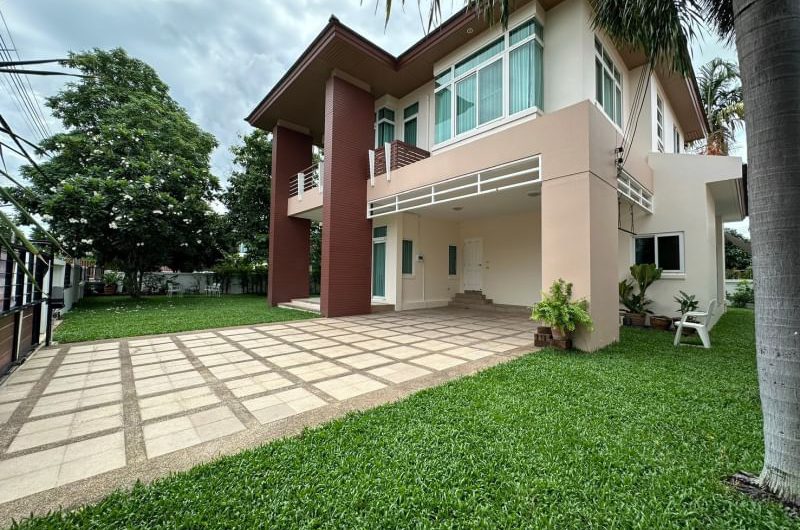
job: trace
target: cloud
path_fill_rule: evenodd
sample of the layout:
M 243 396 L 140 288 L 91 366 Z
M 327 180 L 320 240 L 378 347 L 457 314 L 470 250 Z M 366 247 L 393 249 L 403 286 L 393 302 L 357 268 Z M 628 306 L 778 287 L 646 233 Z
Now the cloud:
M 394 54 L 399 54 L 424 35 L 416 0 L 403 5 L 396 1 L 388 27 L 384 30 L 383 2 L 378 9 L 372 0 L 316 0 L 231 0 L 224 2 L 205 0 L 77 0 L 54 2 L 50 0 L 27 0 L 23 2 L 6 2 L 0 5 L 23 59 L 65 57 L 68 51 L 120 47 L 151 65 L 170 87 L 172 95 L 202 128 L 214 134 L 220 144 L 212 158 L 212 168 L 223 180 L 232 168 L 229 147 L 251 128 L 242 120 L 297 58 L 334 14 L 344 23 Z M 62 78 L 32 78 L 31 82 L 41 101 L 58 91 L 66 81 Z M 10 107 L 2 109 L 20 130 L 25 131 L 22 114 Z M 457 0 L 452 3 L 445 2 L 445 17 L 463 5 Z M 50 119 L 51 128 L 58 129 L 58 121 Z

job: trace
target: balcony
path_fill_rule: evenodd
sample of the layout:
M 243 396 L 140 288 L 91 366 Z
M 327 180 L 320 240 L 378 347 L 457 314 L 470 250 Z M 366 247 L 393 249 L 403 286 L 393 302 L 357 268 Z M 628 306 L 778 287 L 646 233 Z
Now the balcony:
M 375 176 L 385 174 L 390 175 L 392 171 L 430 157 L 430 153 L 422 149 L 399 140 L 396 140 L 390 143 L 386 143 L 382 149 L 369 150 L 370 170 L 370 177 L 373 181 Z
M 298 217 L 321 221 L 321 217 L 323 196 L 324 166 L 322 161 L 307 168 L 300 172 L 290 181 L 288 197 L 288 215 Z

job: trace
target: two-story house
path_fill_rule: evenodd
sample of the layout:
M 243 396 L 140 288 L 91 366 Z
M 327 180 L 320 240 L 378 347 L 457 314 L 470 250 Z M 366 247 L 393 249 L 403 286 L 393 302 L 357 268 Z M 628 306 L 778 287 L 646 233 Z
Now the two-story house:
M 703 304 L 724 296 L 723 222 L 742 219 L 746 210 L 741 159 L 683 154 L 684 143 L 704 137 L 708 129 L 694 78 L 677 75 L 664 68 L 648 69 L 643 53 L 617 48 L 607 36 L 591 27 L 591 7 L 586 0 L 517 1 L 507 31 L 465 8 L 398 57 L 389 54 L 332 17 L 324 29 L 248 117 L 248 123 L 273 133 L 272 201 L 269 259 L 269 300 L 272 305 L 308 296 L 310 219 L 323 222 L 321 312 L 325 317 L 369 313 L 374 302 L 394 305 L 395 311 L 444 306 L 460 291 L 480 291 L 497 304 L 528 308 L 556 278 L 574 282 L 576 294 L 588 298 L 596 330 L 578 335 L 576 345 L 589 351 L 618 340 L 618 283 L 633 262 L 656 262 L 665 274 L 649 291 L 656 313 L 675 314 L 674 296 L 680 289 L 696 295 Z M 312 166 L 312 145 L 324 150 L 323 163 Z

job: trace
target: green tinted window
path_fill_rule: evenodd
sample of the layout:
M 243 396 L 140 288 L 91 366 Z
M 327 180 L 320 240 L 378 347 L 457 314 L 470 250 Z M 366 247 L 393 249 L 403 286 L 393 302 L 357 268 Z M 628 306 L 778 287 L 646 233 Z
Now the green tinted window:
M 402 240 L 402 274 L 407 274 L 409 275 L 413 273 L 413 242 L 409 240 Z
M 457 275 L 457 247 L 451 244 L 448 249 L 448 273 L 451 277 Z
M 387 233 L 387 227 L 385 226 L 378 226 L 380 227 L 375 227 L 373 230 L 373 237 L 375 238 L 386 237 Z

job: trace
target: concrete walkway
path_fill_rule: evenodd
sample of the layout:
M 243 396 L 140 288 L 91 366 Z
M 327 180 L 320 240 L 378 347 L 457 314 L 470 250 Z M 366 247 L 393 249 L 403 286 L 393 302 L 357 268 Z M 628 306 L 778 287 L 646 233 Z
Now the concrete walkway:
M 130 486 L 138 479 L 145 481 L 280 437 L 293 434 L 351 411 L 375 406 L 531 351 L 534 325 L 523 317 L 465 310 L 441 309 L 330 319 L 320 319 L 70 345 L 40 350 L 0 387 L 0 526 L 31 513 L 95 501 L 118 487 Z

